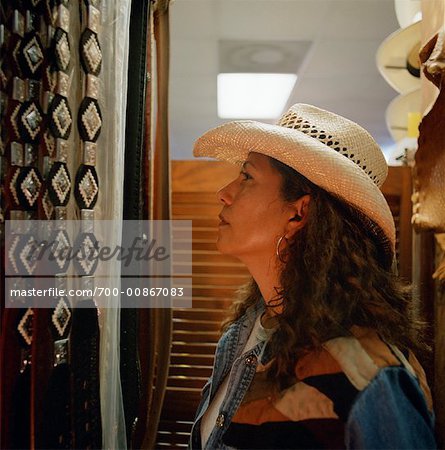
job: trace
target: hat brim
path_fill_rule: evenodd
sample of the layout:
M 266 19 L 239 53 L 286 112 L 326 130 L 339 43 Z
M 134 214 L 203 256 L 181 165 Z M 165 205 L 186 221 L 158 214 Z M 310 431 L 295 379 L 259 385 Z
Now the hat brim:
M 401 28 L 404 28 L 412 24 L 415 19 L 420 13 L 421 16 L 421 0 L 413 0 L 409 1 L 405 0 L 395 0 L 395 11 L 397 19 Z
M 255 121 L 231 121 L 208 131 L 195 142 L 194 149 L 194 157 L 209 157 L 240 165 L 245 161 L 250 152 L 258 152 L 274 158 L 293 168 L 315 184 L 345 202 L 351 205 L 377 225 L 383 232 L 387 239 L 390 251 L 394 256 L 395 244 L 395 230 L 394 221 L 389 207 L 381 191 L 365 172 L 351 160 L 315 139 L 297 130 Z
M 421 111 L 421 89 L 416 89 L 416 90 L 406 94 L 400 95 L 391 101 L 387 108 L 385 116 L 387 127 L 395 143 L 408 136 L 408 114 L 411 112 L 417 112 Z
M 421 41 L 421 20 L 405 28 L 400 29 L 393 33 L 384 40 L 377 51 L 376 58 L 377 66 L 381 74 L 392 88 L 396 90 L 398 93 L 403 94 L 410 92 L 420 87 L 420 78 L 414 76 L 407 70 L 407 62 L 408 56 L 413 47 Z

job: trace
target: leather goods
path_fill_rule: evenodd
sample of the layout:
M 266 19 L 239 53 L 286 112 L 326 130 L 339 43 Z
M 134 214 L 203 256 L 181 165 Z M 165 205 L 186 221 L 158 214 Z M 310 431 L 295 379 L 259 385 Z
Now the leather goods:
M 168 91 L 170 46 L 169 41 L 169 0 L 161 0 L 155 3 L 153 15 L 154 33 L 156 42 L 157 98 L 156 131 L 154 153 L 152 158 L 153 164 L 153 209 L 151 218 L 155 220 L 169 220 L 171 216 L 170 162 L 168 136 Z M 154 385 L 148 405 L 148 413 L 146 423 L 147 428 L 143 443 L 143 448 L 154 448 L 167 382 L 170 360 L 170 353 L 172 338 L 172 310 L 168 308 L 150 310 L 150 357 L 151 371 L 156 370 L 156 379 L 153 371 L 149 379 Z
M 143 208 L 144 204 L 143 189 L 143 162 L 149 147 L 144 141 L 145 125 L 145 110 L 147 49 L 150 44 L 151 35 L 148 31 L 150 2 L 140 2 L 133 0 L 131 5 L 129 47 L 129 58 L 127 92 L 127 112 L 126 119 L 123 216 L 124 220 L 143 220 Z M 147 342 L 138 341 L 140 326 L 140 314 L 144 315 L 143 310 L 125 308 L 121 310 L 121 337 L 120 349 L 121 361 L 120 368 L 122 391 L 128 444 L 135 448 L 140 448 L 142 443 L 142 435 L 145 429 L 146 399 L 148 390 L 146 373 L 141 373 L 140 356 L 147 352 Z M 126 296 L 122 295 L 121 301 L 125 305 Z M 121 283 L 126 283 L 124 278 Z
M 67 297 L 55 299 L 55 309 L 38 309 L 36 315 L 36 344 L 34 354 L 39 363 L 32 367 L 35 372 L 35 379 L 39 381 L 40 389 L 35 390 L 34 396 L 37 397 L 36 402 L 39 406 L 36 412 L 37 430 L 38 435 L 36 440 L 40 448 L 72 448 L 73 444 L 71 428 L 71 373 L 69 357 L 69 342 L 68 338 L 71 327 L 72 312 Z
M 52 166 L 47 177 L 47 190 L 50 201 L 53 206 L 67 206 L 70 197 L 71 187 L 71 178 L 66 163 L 55 161 Z
M 16 120 L 20 138 L 23 142 L 35 143 L 39 136 L 43 119 L 43 113 L 37 101 L 31 100 L 23 103 L 17 113 Z
M 75 272 L 80 276 L 79 280 L 83 289 L 94 290 L 94 276 L 98 263 L 96 256 L 98 243 L 94 233 L 94 209 L 99 191 L 99 181 L 95 166 L 97 147 L 95 143 L 99 136 L 102 124 L 102 116 L 97 98 L 99 87 L 97 76 L 101 72 L 102 62 L 102 54 L 97 33 L 100 22 L 100 0 L 87 0 L 80 3 L 80 19 L 83 29 L 79 44 L 80 61 L 83 69 L 81 80 L 83 98 L 78 109 L 77 122 L 82 148 L 80 165 L 77 169 L 74 184 L 74 194 L 81 221 L 81 232 L 75 237 L 74 251 L 79 250 L 79 257 L 73 260 Z M 99 359 L 100 337 L 98 319 L 98 309 L 92 297 L 82 298 L 77 297 L 73 310 L 69 349 L 72 374 L 72 404 L 73 444 L 74 448 L 100 448 L 102 444 L 102 432 L 100 402 Z
M 17 57 L 23 74 L 27 78 L 40 78 L 44 59 L 44 49 L 39 36 L 36 32 L 32 31 L 25 35 L 23 40 L 21 42 Z
M 77 203 L 80 209 L 93 209 L 97 200 L 99 188 L 99 180 L 94 166 L 84 164 L 80 166 L 76 175 L 75 186 L 75 190 L 74 192 Z
M 54 231 L 52 237 L 64 247 L 69 239 L 64 224 L 68 216 L 67 206 L 73 188 L 85 228 L 90 222 L 92 209 L 97 199 L 99 182 L 95 167 L 96 143 L 82 142 L 82 162 L 73 187 L 70 171 L 73 161 L 79 161 L 73 142 L 69 142 L 74 119 L 69 101 L 78 95 L 70 95 L 70 83 L 75 65 L 73 38 L 70 28 L 74 24 L 70 13 L 77 7 L 65 0 L 2 2 L 2 23 L 0 29 L 1 151 L 2 203 L 0 227 L 5 219 L 53 219 Z M 54 298 L 53 308 L 4 309 L 2 300 L 1 373 L 2 382 L 1 409 L 2 425 L 1 448 L 100 448 L 102 442 L 99 381 L 99 335 L 97 309 L 92 299 L 84 299 L 82 304 L 73 311 L 67 297 Z M 84 74 L 85 95 L 79 117 L 83 137 L 92 141 L 98 140 L 102 121 L 98 100 L 99 83 L 96 76 L 101 69 L 102 57 L 97 33 L 100 17 L 97 0 L 79 2 L 87 20 L 80 40 L 81 62 L 91 73 Z M 6 252 L 7 263 L 14 274 L 24 273 L 31 275 L 35 272 L 36 262 L 26 257 L 37 244 L 30 230 L 17 232 Z M 69 263 L 57 258 L 52 268 L 59 288 L 63 283 Z M 96 267 L 76 260 L 75 266 L 84 286 L 89 285 L 86 276 L 93 274 Z M 89 229 L 76 245 L 87 246 L 97 241 Z M 40 281 L 37 277 L 28 287 L 38 287 Z M 5 287 L 1 285 L 1 296 L 3 301 Z
M 83 68 L 86 73 L 90 73 L 97 76 L 100 72 L 102 63 L 102 55 L 100 46 L 97 34 L 87 27 L 81 35 L 80 44 L 80 51 L 81 61 Z
M 72 324 L 70 340 L 71 360 L 73 379 L 73 429 L 74 437 L 73 448 L 88 448 L 97 449 L 101 448 L 102 438 L 100 409 L 99 364 L 98 358 L 99 352 L 99 330 L 97 312 L 93 299 L 85 299 L 82 304 L 73 310 Z
M 52 135 L 56 138 L 68 139 L 71 132 L 72 120 L 72 114 L 66 97 L 61 95 L 56 95 L 51 103 L 48 113 L 49 121 L 49 125 Z
M 29 253 L 37 245 L 31 230 L 22 228 L 19 222 L 36 218 L 38 202 L 43 184 L 38 165 L 38 144 L 45 116 L 40 103 L 45 50 L 40 35 L 40 28 L 32 5 L 25 5 L 21 2 L 7 2 L 2 8 L 2 17 L 7 19 L 1 26 L 1 91 L 2 109 L 6 105 L 7 115 L 2 115 L 1 132 L 1 160 L 2 190 L 2 211 L 0 223 L 0 234 L 4 236 L 4 219 L 17 219 L 12 246 L 7 251 L 8 263 L 12 264 L 15 273 L 33 275 L 37 262 L 29 258 Z M 1 398 L 2 433 L 2 448 L 30 448 L 35 446 L 35 412 L 36 398 L 33 394 L 34 378 L 32 367 L 34 349 L 36 344 L 35 333 L 35 310 L 28 304 L 19 309 L 6 309 L 2 311 L 1 362 L 2 393 Z M 20 288 L 34 287 L 33 280 L 22 278 L 15 284 Z M 6 293 L 2 285 L 1 296 L 2 309 Z M 5 276 L 3 264 L 0 275 Z
M 57 28 L 54 34 L 53 41 L 54 39 L 53 49 L 53 53 L 55 57 L 55 65 L 58 71 L 67 71 L 71 58 L 71 54 L 69 38 L 68 33 L 64 30 L 60 28 Z
M 94 99 L 89 97 L 85 97 L 81 104 L 79 109 L 78 120 L 78 124 L 79 132 L 83 141 L 96 142 L 100 134 L 102 122 L 102 117 L 100 109 L 98 102 Z
M 445 30 L 432 38 L 423 48 L 419 54 L 423 65 L 423 71 L 426 77 L 440 89 L 439 93 L 433 106 L 424 117 L 419 127 L 420 133 L 416 155 L 415 178 L 413 200 L 413 225 L 419 230 L 428 230 L 438 232 L 445 232 L 445 179 L 443 175 L 445 171 L 445 143 L 443 127 L 443 117 L 445 117 Z
M 18 330 L 18 325 L 22 322 L 22 328 L 26 329 L 26 323 L 30 324 L 32 320 L 29 316 L 23 323 L 27 310 L 9 308 L 4 310 L 2 320 L 2 330 L 1 350 L 2 364 L 1 377 L 2 381 L 1 386 L 2 391 L 1 414 L 2 422 L 1 447 L 11 449 L 30 448 L 30 431 L 31 415 L 30 394 L 31 374 L 29 365 L 30 357 L 30 347 Z

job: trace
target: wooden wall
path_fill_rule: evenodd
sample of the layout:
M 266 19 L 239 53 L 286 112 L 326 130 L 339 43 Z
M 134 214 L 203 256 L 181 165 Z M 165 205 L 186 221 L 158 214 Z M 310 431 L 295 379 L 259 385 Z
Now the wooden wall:
M 419 284 L 423 302 L 428 313 L 433 332 L 434 362 L 433 360 L 434 382 L 433 390 L 437 432 L 439 448 L 445 448 L 445 281 L 432 280 L 432 275 L 440 263 L 445 260 L 445 252 L 435 241 L 434 232 L 417 233 L 414 240 L 416 245 L 413 258 L 415 280 Z M 436 33 L 445 27 L 445 0 L 422 0 L 422 45 L 429 41 Z M 439 91 L 433 84 L 422 76 L 422 103 L 423 111 L 428 112 L 437 98 Z M 442 80 L 442 89 L 445 89 L 444 83 Z M 445 130 L 442 136 L 445 142 Z
M 158 433 L 156 448 L 186 448 L 190 430 L 203 386 L 211 373 L 216 345 L 220 335 L 220 327 L 232 300 L 235 290 L 248 279 L 248 272 L 237 259 L 219 254 L 215 245 L 217 232 L 218 216 L 221 209 L 216 197 L 217 190 L 238 175 L 238 169 L 232 165 L 210 161 L 172 161 L 172 219 L 193 220 L 193 285 L 192 289 L 193 309 L 174 309 L 173 314 L 173 344 L 167 390 Z

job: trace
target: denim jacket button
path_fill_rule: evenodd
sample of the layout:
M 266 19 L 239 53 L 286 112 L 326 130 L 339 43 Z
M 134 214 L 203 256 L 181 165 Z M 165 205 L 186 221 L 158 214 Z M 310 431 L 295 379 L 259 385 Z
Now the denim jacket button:
M 257 359 L 258 358 L 254 355 L 250 355 L 245 358 L 245 364 L 249 366 L 253 366 L 256 365 Z
M 220 414 L 219 414 L 216 420 L 216 426 L 220 428 L 222 428 L 224 425 L 225 417 L 223 413 L 222 413 Z

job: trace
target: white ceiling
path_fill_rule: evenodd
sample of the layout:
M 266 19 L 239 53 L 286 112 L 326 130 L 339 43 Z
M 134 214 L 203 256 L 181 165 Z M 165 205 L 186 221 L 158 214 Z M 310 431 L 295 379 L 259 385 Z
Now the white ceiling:
M 216 82 L 220 64 L 218 52 L 220 41 L 228 40 L 269 42 L 274 41 L 312 41 L 311 45 L 297 72 L 298 80 L 287 105 L 299 102 L 308 103 L 339 113 L 357 122 L 369 130 L 383 148 L 387 150 L 393 143 L 385 124 L 385 111 L 389 103 L 397 94 L 383 79 L 376 68 L 375 55 L 378 47 L 385 38 L 399 27 L 394 10 L 394 0 L 175 0 L 170 7 L 171 56 L 170 79 L 170 144 L 172 159 L 192 159 L 193 143 L 204 131 L 225 122 L 217 117 Z

